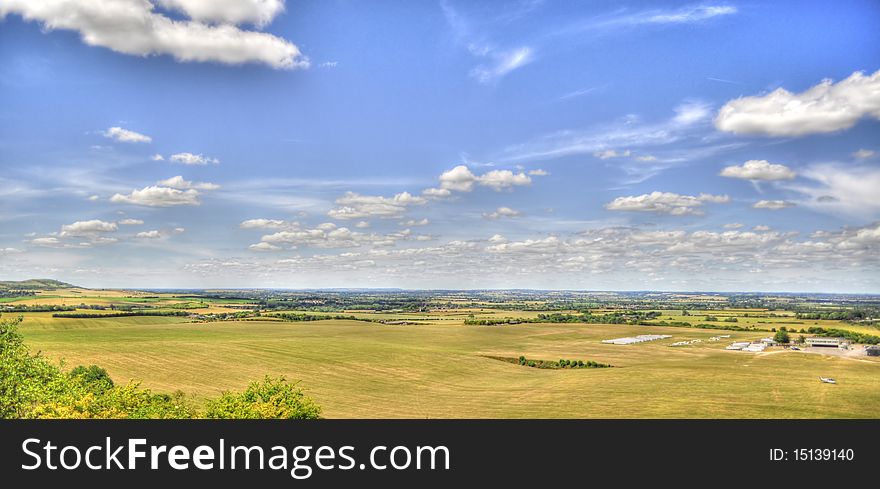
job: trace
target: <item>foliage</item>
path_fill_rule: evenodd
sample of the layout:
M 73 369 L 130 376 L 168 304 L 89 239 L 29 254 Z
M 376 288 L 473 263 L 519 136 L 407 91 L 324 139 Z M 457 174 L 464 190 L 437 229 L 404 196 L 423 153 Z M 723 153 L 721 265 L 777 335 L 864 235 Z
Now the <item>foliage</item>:
M 252 382 L 243 393 L 225 393 L 215 400 L 209 401 L 206 406 L 205 417 L 213 419 L 316 419 L 320 417 L 320 408 L 310 399 L 294 384 L 288 383 L 283 376 L 277 378 L 266 376 L 262 382 Z
M 774 335 L 774 339 L 777 343 L 786 344 L 790 342 L 790 337 L 788 332 L 784 326 Z
M 115 385 L 104 368 L 94 365 L 77 367 L 67 373 L 38 354 L 31 354 L 18 331 L 21 317 L 12 320 L 0 320 L 0 418 L 42 418 L 67 419 L 104 418 L 173 419 L 203 417 L 180 390 L 171 395 L 154 393 L 134 382 L 119 386 Z M 280 378 L 267 377 L 264 381 L 251 384 L 243 394 L 225 393 L 218 400 L 208 402 L 205 418 L 318 418 L 320 413 L 320 408 L 299 389 Z

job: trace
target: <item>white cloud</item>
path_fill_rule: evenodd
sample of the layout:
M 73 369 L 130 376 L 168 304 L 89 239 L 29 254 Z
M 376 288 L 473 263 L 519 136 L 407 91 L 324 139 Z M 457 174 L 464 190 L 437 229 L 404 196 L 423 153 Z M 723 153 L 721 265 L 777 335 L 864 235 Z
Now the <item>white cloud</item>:
M 627 18 L 631 24 L 690 24 L 699 22 L 716 17 L 721 16 L 734 14 L 738 11 L 736 7 L 728 5 L 697 5 L 693 6 L 687 6 L 674 11 L 646 11 L 636 15 Z
M 362 229 L 368 228 L 370 227 L 370 223 L 366 221 L 360 221 L 355 224 L 356 229 L 357 228 Z
M 62 225 L 59 236 L 63 237 L 78 236 L 89 236 L 98 233 L 116 232 L 118 228 L 116 223 L 103 221 L 95 219 L 94 220 L 82 221 L 78 221 L 71 224 Z
M 5 254 L 14 254 L 23 253 L 24 251 L 17 248 L 8 247 L 4 248 L 0 248 L 0 255 Z
M 158 0 L 158 4 L 168 9 L 173 9 L 185 14 L 190 18 L 199 22 L 238 24 L 250 23 L 259 26 L 264 26 L 269 23 L 285 9 L 284 0 L 212 0 L 208 1 L 200 0 Z
M 400 225 L 405 226 L 423 226 L 428 225 L 430 221 L 426 218 L 424 218 L 420 220 L 411 219 L 400 223 Z
M 761 200 L 755 203 L 754 203 L 752 207 L 758 209 L 779 210 L 795 206 L 795 204 L 791 202 L 782 200 Z
M 56 246 L 61 244 L 59 239 L 52 237 L 41 237 L 30 240 L 30 243 L 40 246 Z
M 548 176 L 549 172 L 545 170 L 541 169 L 535 169 L 528 171 L 528 175 L 533 176 Z
M 793 185 L 785 187 L 805 195 L 806 199 L 798 200 L 798 204 L 827 213 L 858 217 L 864 219 L 880 219 L 880 201 L 877 197 L 880 186 L 880 169 L 860 165 L 855 167 L 838 164 L 822 164 L 810 166 L 802 172 L 802 176 L 816 183 L 809 185 Z
M 652 155 L 645 155 L 641 156 L 637 156 L 635 159 L 638 161 L 643 162 L 652 162 L 657 161 L 657 157 L 656 157 Z
M 157 239 L 163 237 L 164 234 L 158 230 L 151 230 L 137 233 L 134 237 L 141 239 Z
M 125 219 L 118 221 L 117 220 L 117 224 L 122 225 L 140 225 L 144 224 L 144 221 L 139 219 L 132 219 L 128 218 L 130 219 Z
M 851 155 L 857 159 L 867 159 L 872 157 L 877 153 L 873 150 L 865 149 L 859 149 Z
M 427 202 L 426 198 L 414 196 L 407 192 L 403 192 L 390 197 L 362 195 L 354 192 L 347 192 L 344 196 L 339 198 L 335 201 L 338 207 L 332 209 L 327 213 L 330 217 L 343 220 L 375 217 L 380 218 L 398 218 L 402 216 L 410 205 L 421 205 Z
M 182 176 L 176 176 L 157 182 L 158 185 L 183 190 L 191 189 L 204 190 L 215 190 L 220 188 L 220 186 L 216 184 L 204 182 L 194 182 L 185 180 Z
M 195 154 L 187 152 L 183 152 L 171 155 L 170 159 L 172 162 L 181 163 L 185 165 L 199 165 L 218 164 L 220 163 L 219 159 L 205 156 L 201 154 Z
M 532 181 L 531 177 L 523 172 L 515 173 L 510 170 L 492 170 L 479 176 L 475 175 L 466 165 L 459 165 L 439 175 L 440 189 L 427 189 L 422 193 L 428 196 L 448 196 L 451 191 L 469 192 L 473 190 L 474 185 L 486 186 L 498 191 L 504 190 L 516 186 L 530 185 Z
M 154 186 L 149 186 L 139 190 L 134 190 L 129 194 L 125 195 L 117 193 L 112 196 L 110 201 L 116 203 L 124 203 L 144 206 L 161 207 L 165 207 L 183 205 L 200 205 L 199 197 L 200 195 L 199 191 L 194 189 L 185 190 L 181 190 L 168 187 Z
M 623 157 L 628 157 L 631 155 L 631 151 L 627 150 L 620 152 L 613 149 L 606 149 L 606 150 L 594 152 L 593 156 L 602 160 L 607 160 L 607 159 Z
M 164 161 L 165 158 L 160 154 L 156 153 L 158 154 L 154 154 L 151 158 L 151 160 L 156 161 Z
M 256 251 L 277 251 L 282 249 L 281 247 L 267 242 L 262 242 L 258 243 L 249 245 L 249 249 Z
M 152 138 L 146 135 L 119 127 L 112 127 L 102 132 L 105 137 L 122 142 L 135 143 L 148 143 L 152 142 Z M 0 13 L 2 13 L 2 5 L 0 5 Z
M 739 229 L 745 226 L 741 223 L 729 223 L 724 225 L 724 229 Z
M 295 222 L 290 222 L 282 220 L 268 219 L 260 218 L 258 219 L 252 219 L 241 222 L 239 227 L 243 229 L 278 229 L 288 227 L 297 227 L 299 224 Z
M 735 165 L 726 167 L 721 171 L 720 175 L 725 177 L 743 179 L 757 181 L 768 181 L 789 180 L 795 178 L 796 173 L 788 167 L 784 165 L 771 163 L 766 160 L 750 160 L 738 166 Z
M 731 199 L 726 195 L 714 195 L 702 193 L 698 196 L 682 195 L 676 193 L 655 191 L 651 193 L 637 196 L 629 196 L 619 197 L 604 206 L 607 210 L 616 211 L 647 212 L 674 215 L 701 215 L 703 203 L 727 203 Z
M 440 199 L 449 197 L 451 195 L 451 191 L 449 189 L 441 188 L 428 188 L 422 191 L 422 195 L 429 198 L 436 199 Z
M 522 213 L 508 207 L 499 207 L 494 211 L 490 213 L 483 213 L 483 218 L 493 220 L 503 218 L 510 218 L 519 217 Z
M 11 13 L 20 15 L 27 20 L 40 22 L 45 30 L 71 30 L 79 33 L 83 42 L 92 46 L 102 46 L 120 53 L 139 56 L 170 55 L 180 62 L 216 62 L 234 65 L 253 62 L 265 64 L 277 69 L 307 68 L 310 62 L 292 42 L 271 34 L 240 29 L 231 23 L 233 19 L 261 22 L 277 14 L 267 2 L 241 0 L 235 1 L 228 0 L 207 2 L 195 0 L 162 0 L 197 18 L 223 22 L 215 26 L 193 20 L 177 20 L 154 11 L 154 5 L 147 0 L 105 0 L 99 1 L 49 0 L 42 1 L 22 0 L 1 0 L 0 5 L 0 19 Z
M 741 134 L 755 134 L 771 136 L 802 136 L 808 134 L 836 132 L 853 126 L 864 117 L 880 119 L 880 69 L 872 75 L 866 76 L 860 71 L 835 84 L 829 78 L 798 94 L 779 88 L 766 95 L 739 98 L 728 102 L 719 111 L 715 119 L 715 125 L 719 130 Z
M 87 200 L 92 201 L 97 201 L 101 198 L 97 195 L 92 195 L 88 197 Z
M 771 230 L 772 229 L 768 226 L 764 225 L 756 225 L 758 226 L 754 226 L 752 230 L 758 232 L 766 232 Z
M 472 51 L 472 54 L 485 53 L 480 56 L 491 59 L 491 64 L 483 64 L 479 65 L 472 70 L 470 75 L 481 83 L 490 83 L 505 76 L 511 72 L 528 64 L 534 60 L 534 50 L 527 46 L 517 48 L 503 51 L 494 50 L 496 49 Z

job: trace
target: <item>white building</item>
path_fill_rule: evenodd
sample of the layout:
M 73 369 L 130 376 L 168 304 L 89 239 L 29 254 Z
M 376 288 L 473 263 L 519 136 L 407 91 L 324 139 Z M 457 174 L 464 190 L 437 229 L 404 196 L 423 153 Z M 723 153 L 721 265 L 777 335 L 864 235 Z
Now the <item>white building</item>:
M 805 340 L 807 345 L 813 347 L 834 347 L 843 348 L 849 345 L 845 338 L 837 337 L 810 337 Z

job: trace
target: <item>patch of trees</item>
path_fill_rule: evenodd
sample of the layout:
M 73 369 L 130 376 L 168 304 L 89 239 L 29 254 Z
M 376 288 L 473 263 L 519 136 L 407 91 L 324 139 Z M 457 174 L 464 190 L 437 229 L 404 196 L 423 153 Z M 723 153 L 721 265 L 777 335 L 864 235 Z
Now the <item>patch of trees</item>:
M 505 318 L 477 319 L 470 317 L 464 320 L 464 325 L 488 325 L 519 324 L 525 321 L 521 319 Z
M 360 318 L 353 315 L 316 315 L 304 313 L 276 313 L 267 315 L 269 317 L 275 317 L 287 321 L 295 322 L 304 321 L 335 320 L 347 320 L 371 322 L 377 322 L 374 319 Z
M 842 337 L 854 343 L 871 344 L 875 345 L 880 343 L 880 336 L 872 335 L 834 328 L 811 327 L 806 330 L 806 332 L 814 336 L 829 337 Z
M 608 368 L 613 365 L 596 362 L 591 360 L 585 361 L 581 360 L 561 359 L 557 361 L 531 359 L 521 356 L 517 358 L 488 356 L 488 358 L 494 359 L 529 367 L 547 369 L 573 369 L 596 368 Z
M 37 304 L 33 305 L 23 305 L 7 306 L 2 308 L 2 312 L 43 312 L 66 311 L 74 311 L 77 309 L 73 306 L 57 305 L 42 305 Z
M 871 311 L 863 309 L 854 309 L 852 310 L 818 311 L 808 312 L 799 312 L 795 314 L 798 319 L 817 320 L 831 320 L 854 321 L 860 321 L 869 319 L 880 316 L 877 311 Z
M 184 317 L 190 315 L 185 311 L 122 311 L 124 312 L 100 313 L 88 313 L 84 312 L 64 313 L 57 313 L 52 315 L 53 318 L 104 318 L 123 317 L 146 316 L 173 316 Z
M 0 298 L 10 298 L 27 297 L 31 297 L 36 296 L 36 292 L 28 290 L 19 290 L 12 289 L 8 290 L 0 290 Z
M 172 394 L 154 393 L 148 389 L 141 388 L 137 382 L 115 385 L 105 370 L 96 366 L 79 366 L 68 372 L 39 355 L 30 352 L 18 330 L 21 317 L 14 320 L 0 320 L 0 418 L 9 419 L 52 418 L 56 419 L 87 418 L 162 418 L 166 419 L 201 418 L 319 418 L 321 409 L 293 383 L 288 383 L 284 377 L 266 377 L 262 381 L 251 383 L 243 393 L 226 392 L 217 399 L 207 401 L 204 410 L 199 410 L 191 399 L 179 391 Z

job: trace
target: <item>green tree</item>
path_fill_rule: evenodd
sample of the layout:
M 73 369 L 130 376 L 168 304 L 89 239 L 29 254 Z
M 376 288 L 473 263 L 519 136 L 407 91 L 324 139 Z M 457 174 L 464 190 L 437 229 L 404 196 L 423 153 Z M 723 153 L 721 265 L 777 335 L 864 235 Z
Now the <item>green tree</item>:
M 204 417 L 211 419 L 316 419 L 320 417 L 320 408 L 295 385 L 288 383 L 284 377 L 275 377 L 266 376 L 263 381 L 251 383 L 245 391 L 241 393 L 226 392 L 218 398 L 207 402 Z
M 779 329 L 774 336 L 774 339 L 777 343 L 786 344 L 790 342 L 790 337 L 788 332 L 784 327 Z

